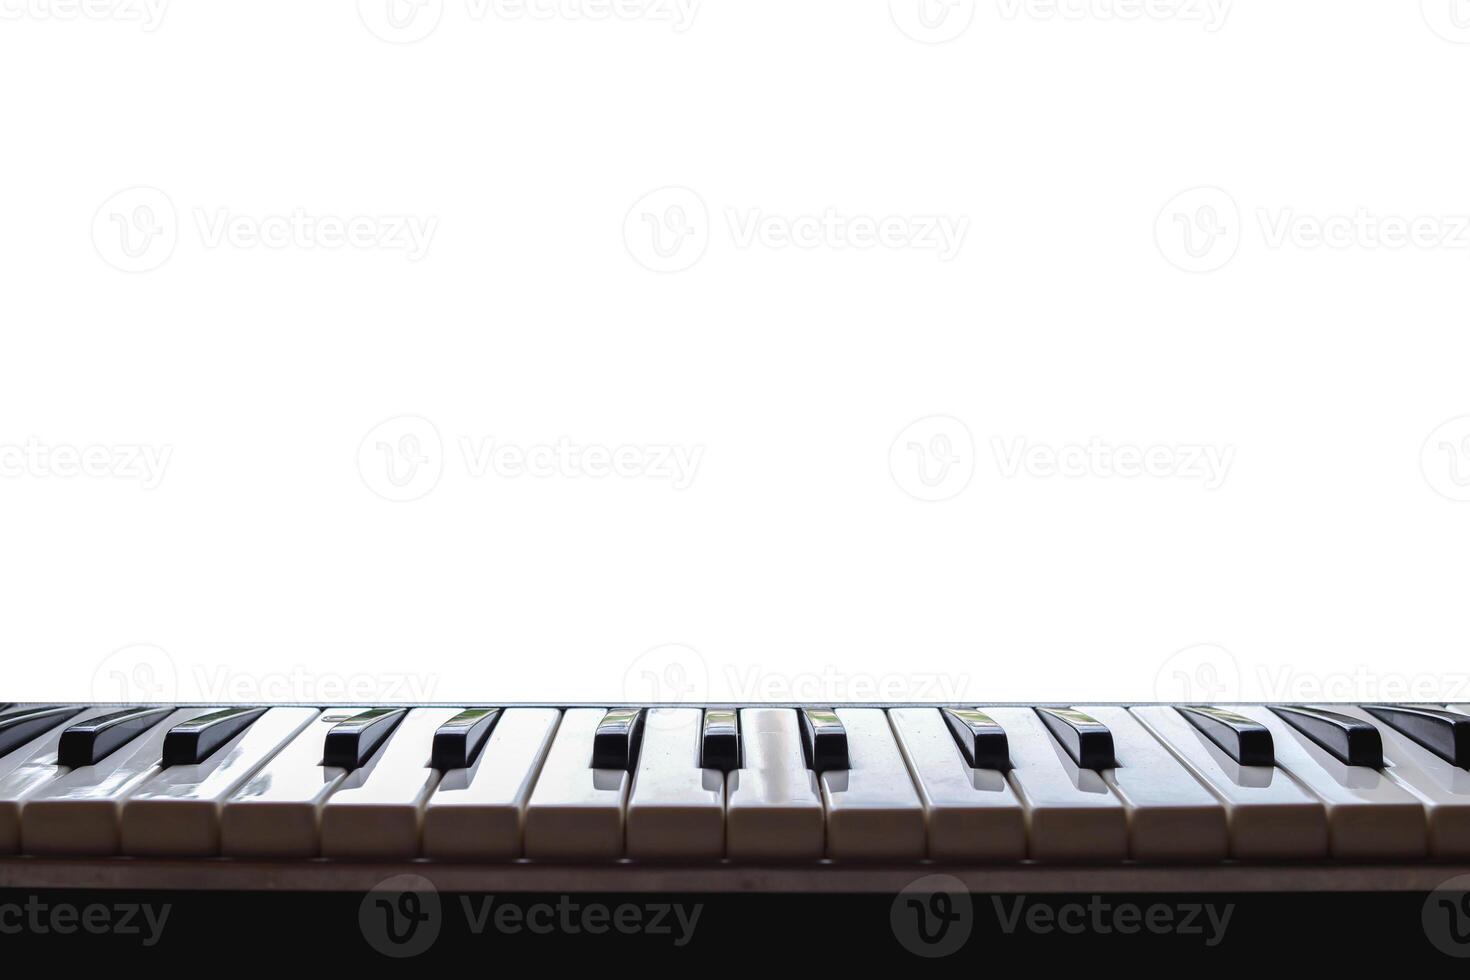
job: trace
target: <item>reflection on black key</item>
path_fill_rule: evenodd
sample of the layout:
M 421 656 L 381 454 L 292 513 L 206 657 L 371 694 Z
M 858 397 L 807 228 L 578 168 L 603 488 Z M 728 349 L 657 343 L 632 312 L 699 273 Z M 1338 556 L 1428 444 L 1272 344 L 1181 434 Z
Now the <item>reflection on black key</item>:
M 1003 728 L 988 715 L 979 710 L 943 708 L 942 712 L 968 763 L 975 769 L 992 769 L 1006 771 L 1011 769 L 1007 736 Z
M 70 719 L 83 710 L 83 705 L 36 705 L 0 714 L 0 756 L 5 754 Z
M 430 767 L 443 771 L 468 768 L 473 765 L 501 714 L 501 708 L 479 708 L 464 710 L 444 723 L 437 729 L 433 738 Z
M 323 766 L 358 769 L 367 763 L 375 751 L 405 717 L 406 708 L 379 708 L 364 711 L 338 723 L 329 730 L 324 741 Z
M 264 707 L 236 707 L 218 710 L 176 725 L 166 733 L 162 754 L 162 766 L 193 765 L 202 763 L 227 742 L 243 731 L 266 711 Z
M 846 770 L 850 768 L 847 737 L 844 727 L 835 712 L 830 709 L 801 709 L 799 713 L 804 751 L 808 768 L 818 773 L 836 770 Z
M 1347 765 L 1381 769 L 1383 764 L 1381 735 L 1371 723 L 1328 710 L 1299 705 L 1283 706 L 1270 705 L 1270 709 L 1307 737 Z
M 700 767 L 728 772 L 740 768 L 740 757 L 738 712 L 730 709 L 706 709 L 704 713 L 701 746 Z
M 63 731 L 58 744 L 58 765 L 72 768 L 93 765 L 150 728 L 173 710 L 167 706 L 124 709 L 74 724 Z
M 1051 732 L 1066 749 L 1076 764 L 1083 769 L 1099 770 L 1117 767 L 1112 734 L 1105 725 L 1081 711 L 1073 709 L 1040 707 L 1035 710 Z
M 1406 705 L 1362 705 L 1363 710 L 1457 767 L 1470 769 L 1470 716 L 1431 707 Z
M 631 772 L 635 769 L 638 750 L 641 744 L 643 717 L 643 710 L 634 708 L 618 708 L 607 711 L 595 730 L 591 767 L 598 769 L 619 769 Z
M 1197 729 L 1222 749 L 1237 763 L 1244 766 L 1274 766 L 1274 744 L 1269 729 L 1258 722 L 1234 712 L 1210 706 L 1180 706 L 1176 709 Z

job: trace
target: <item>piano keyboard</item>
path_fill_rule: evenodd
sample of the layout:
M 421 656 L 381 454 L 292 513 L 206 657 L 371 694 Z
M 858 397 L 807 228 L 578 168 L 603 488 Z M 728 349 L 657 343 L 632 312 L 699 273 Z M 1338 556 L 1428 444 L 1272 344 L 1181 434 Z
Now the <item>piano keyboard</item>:
M 300 863 L 320 867 L 360 862 L 462 865 L 677 867 L 1017 866 L 1244 866 L 1264 863 L 1422 865 L 1470 860 L 1470 706 L 1461 705 L 639 706 L 134 706 L 17 704 L 0 711 L 0 882 L 23 883 L 27 868 L 80 859 Z

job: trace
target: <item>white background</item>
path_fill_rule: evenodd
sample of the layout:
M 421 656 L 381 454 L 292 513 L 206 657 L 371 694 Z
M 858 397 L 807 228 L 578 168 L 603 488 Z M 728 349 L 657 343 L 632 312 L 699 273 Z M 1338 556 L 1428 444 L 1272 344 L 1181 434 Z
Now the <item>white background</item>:
M 1470 697 L 1466 681 L 1470 534 L 1469 129 L 1470 3 L 1216 0 L 845 0 L 617 0 L 530 0 L 364 3 L 0 0 L 0 325 L 0 602 L 7 699 L 155 697 L 244 699 L 1048 699 Z

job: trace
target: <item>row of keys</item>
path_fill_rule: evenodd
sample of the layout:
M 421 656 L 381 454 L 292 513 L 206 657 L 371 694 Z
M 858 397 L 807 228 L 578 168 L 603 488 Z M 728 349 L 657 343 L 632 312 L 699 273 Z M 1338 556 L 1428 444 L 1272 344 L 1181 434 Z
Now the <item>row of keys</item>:
M 1469 714 L 1452 706 L 1197 706 L 788 709 L 340 708 L 273 707 L 109 709 L 56 705 L 15 708 L 0 714 L 0 853 L 80 855 L 503 859 L 919 860 L 1188 861 L 1348 858 L 1447 858 L 1470 856 Z

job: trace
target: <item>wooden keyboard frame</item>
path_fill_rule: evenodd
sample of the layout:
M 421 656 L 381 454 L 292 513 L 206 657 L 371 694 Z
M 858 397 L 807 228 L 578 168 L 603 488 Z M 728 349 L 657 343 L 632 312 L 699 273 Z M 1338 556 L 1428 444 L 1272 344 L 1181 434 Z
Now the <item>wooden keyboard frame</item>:
M 638 893 L 896 893 L 927 875 L 948 874 L 976 893 L 1381 892 L 1428 892 L 1455 876 L 1470 874 L 1468 864 L 1243 864 L 1232 862 L 1208 865 L 1064 865 L 1029 862 L 981 866 L 958 866 L 937 862 L 861 865 L 826 861 L 792 865 L 680 864 L 622 861 L 599 864 L 563 864 L 522 860 L 493 864 L 469 864 L 431 861 L 359 862 L 325 860 L 271 861 L 233 859 L 43 858 L 0 857 L 0 889 L 64 888 L 259 891 L 367 891 L 391 875 L 416 873 L 446 892 Z

